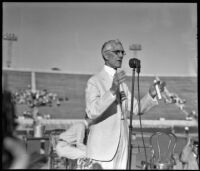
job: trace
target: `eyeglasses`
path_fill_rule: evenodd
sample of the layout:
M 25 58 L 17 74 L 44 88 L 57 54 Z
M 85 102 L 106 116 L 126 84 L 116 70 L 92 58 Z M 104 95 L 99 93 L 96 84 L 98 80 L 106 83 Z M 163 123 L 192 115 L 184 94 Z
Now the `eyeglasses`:
M 121 50 L 116 50 L 112 51 L 110 50 L 106 50 L 114 53 L 117 55 L 119 55 L 121 53 L 123 56 L 126 55 L 125 51 Z M 106 52 L 106 51 L 105 50 L 105 52 Z

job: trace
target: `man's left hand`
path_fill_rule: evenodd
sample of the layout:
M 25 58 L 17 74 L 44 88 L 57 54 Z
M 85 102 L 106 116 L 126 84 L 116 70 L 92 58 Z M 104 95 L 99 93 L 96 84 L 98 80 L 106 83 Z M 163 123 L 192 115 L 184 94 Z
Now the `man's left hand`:
M 155 86 L 155 83 L 154 83 L 150 86 L 149 91 L 149 93 L 152 98 L 156 98 L 155 97 L 157 94 Z M 160 92 L 163 92 L 164 90 L 165 85 L 166 87 L 166 82 L 162 81 L 159 81 L 158 88 L 159 86 Z

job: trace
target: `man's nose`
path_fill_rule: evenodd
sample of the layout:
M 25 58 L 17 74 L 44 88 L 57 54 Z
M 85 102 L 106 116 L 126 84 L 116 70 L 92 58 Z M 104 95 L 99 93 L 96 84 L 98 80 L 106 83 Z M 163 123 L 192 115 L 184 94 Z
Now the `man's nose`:
M 123 57 L 123 53 L 121 52 L 117 55 L 122 59 Z

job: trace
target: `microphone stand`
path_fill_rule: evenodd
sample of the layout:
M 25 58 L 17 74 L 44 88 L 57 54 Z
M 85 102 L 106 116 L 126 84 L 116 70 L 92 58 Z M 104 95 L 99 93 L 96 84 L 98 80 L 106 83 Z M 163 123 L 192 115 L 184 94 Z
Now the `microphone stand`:
M 129 130 L 129 134 L 128 149 L 128 159 L 127 170 L 131 170 L 132 153 L 132 142 L 131 144 L 132 136 L 132 120 L 133 112 L 134 92 L 135 75 L 135 70 L 136 66 L 133 66 L 132 75 L 132 86 L 131 99 L 131 103 L 130 118 Z
M 146 149 L 144 141 L 143 132 L 142 128 L 141 117 L 142 113 L 141 112 L 140 97 L 140 91 L 139 87 L 140 89 L 139 82 L 139 76 L 141 65 L 140 66 L 140 61 L 139 59 L 137 65 L 137 69 L 138 77 L 137 75 L 138 81 L 137 79 L 138 87 L 138 113 L 140 124 L 141 133 L 142 137 L 143 147 L 144 145 L 145 159 L 145 163 L 143 169 L 145 170 L 149 169 L 147 167 L 147 156 Z

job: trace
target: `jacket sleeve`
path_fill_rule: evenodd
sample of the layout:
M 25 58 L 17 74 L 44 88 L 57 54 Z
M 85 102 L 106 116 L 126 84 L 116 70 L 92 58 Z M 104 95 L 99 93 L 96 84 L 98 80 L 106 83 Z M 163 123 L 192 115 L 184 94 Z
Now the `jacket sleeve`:
M 87 85 L 85 92 L 86 110 L 86 112 L 89 118 L 91 119 L 95 119 L 99 116 L 115 101 L 116 97 L 110 91 L 110 90 L 107 91 L 103 94 L 100 93 L 100 89 L 98 88 L 97 81 L 99 80 L 95 80 L 92 76 L 92 78 L 88 80 Z
M 149 110 L 154 106 L 158 104 L 158 102 L 156 98 L 153 99 L 148 92 L 140 101 L 140 110 L 141 108 L 140 113 L 148 112 L 147 111 Z M 128 101 L 128 111 L 132 110 L 131 109 L 131 92 L 129 90 L 127 85 L 125 84 L 123 85 L 126 90 L 126 94 Z M 134 97 L 133 113 L 136 115 L 138 114 L 138 100 Z

